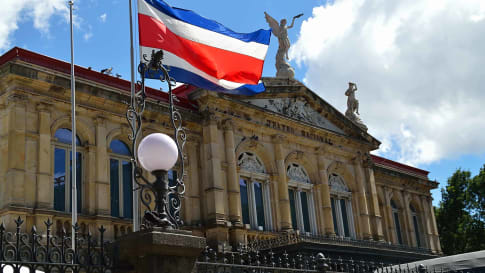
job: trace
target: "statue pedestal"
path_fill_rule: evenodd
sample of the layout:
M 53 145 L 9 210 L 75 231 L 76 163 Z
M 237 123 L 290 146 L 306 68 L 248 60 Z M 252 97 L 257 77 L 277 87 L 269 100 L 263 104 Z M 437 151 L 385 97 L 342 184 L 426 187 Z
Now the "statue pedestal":
M 194 236 L 188 231 L 165 231 L 154 228 L 153 230 L 141 231 L 129 234 L 119 239 L 115 244 L 116 258 L 114 272 L 137 273 L 191 273 L 195 265 L 196 260 L 204 249 L 206 245 L 206 238 Z

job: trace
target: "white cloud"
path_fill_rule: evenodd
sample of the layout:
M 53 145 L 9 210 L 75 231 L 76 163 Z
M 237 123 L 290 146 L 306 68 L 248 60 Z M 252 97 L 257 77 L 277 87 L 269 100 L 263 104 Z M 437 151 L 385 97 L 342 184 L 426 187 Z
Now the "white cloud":
M 381 154 L 414 165 L 434 162 L 444 158 L 450 158 L 465 154 L 485 154 L 485 106 L 485 53 L 485 0 L 456 1 L 452 0 L 404 0 L 398 1 L 376 0 L 336 0 L 333 4 L 314 8 L 312 16 L 303 22 L 298 40 L 290 50 L 290 55 L 299 65 L 305 64 L 308 69 L 304 79 L 305 83 L 342 112 L 346 110 L 346 98 L 343 94 L 349 81 L 355 81 L 359 89 L 356 94 L 360 102 L 361 119 L 369 126 L 369 132 L 383 142 Z
M 100 21 L 104 23 L 105 21 L 106 23 L 107 16 L 106 12 L 105 14 L 104 12 L 103 14 L 99 16 Z
M 93 33 L 91 32 L 88 32 L 84 33 L 83 37 L 85 41 L 88 41 L 93 35 Z
M 48 33 L 49 29 L 49 19 L 54 15 L 59 15 L 67 21 L 69 20 L 69 10 L 65 0 L 2 0 L 0 12 L 0 50 L 9 48 L 11 45 L 11 36 L 18 28 L 18 23 L 22 20 L 29 19 L 33 21 L 33 26 L 43 33 Z

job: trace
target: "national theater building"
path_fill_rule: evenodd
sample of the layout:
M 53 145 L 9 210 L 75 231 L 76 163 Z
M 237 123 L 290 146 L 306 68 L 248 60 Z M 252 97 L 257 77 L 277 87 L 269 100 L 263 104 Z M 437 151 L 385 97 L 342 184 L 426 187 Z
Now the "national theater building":
M 438 183 L 428 180 L 428 172 L 371 154 L 379 148 L 380 142 L 297 80 L 273 78 L 263 78 L 267 91 L 251 97 L 229 95 L 207 91 L 184 85 L 174 91 L 179 98 L 178 106 L 189 134 L 185 152 L 187 161 L 186 192 L 182 207 L 183 228 L 207 238 L 208 244 L 223 252 L 241 244 L 291 251 L 318 250 L 335 257 L 371 257 L 377 255 L 391 261 L 405 261 L 423 259 L 441 254 L 440 245 L 430 190 L 437 188 Z M 70 64 L 19 48 L 14 48 L 0 57 L 0 218 L 11 231 L 15 227 L 14 220 L 20 216 L 27 223 L 23 226 L 28 232 L 34 224 L 42 231 L 46 219 L 52 219 L 55 232 L 71 226 L 70 199 L 70 151 L 71 147 L 70 84 Z M 111 240 L 130 232 L 133 218 L 129 129 L 126 117 L 127 106 L 130 99 L 130 82 L 82 67 L 76 67 L 77 113 L 77 170 L 79 221 L 82 233 L 104 225 Z M 167 94 L 149 88 L 142 135 L 161 132 L 171 135 L 173 131 L 169 122 Z M 180 174 L 175 170 L 170 173 L 172 178 Z

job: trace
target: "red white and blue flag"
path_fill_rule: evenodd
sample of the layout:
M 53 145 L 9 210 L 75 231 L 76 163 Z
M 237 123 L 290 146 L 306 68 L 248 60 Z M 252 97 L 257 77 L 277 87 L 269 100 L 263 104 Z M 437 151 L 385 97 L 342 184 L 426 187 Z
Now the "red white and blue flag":
M 170 70 L 168 74 L 177 81 L 185 83 L 209 90 L 220 91 L 233 94 L 248 95 L 256 94 L 264 91 L 264 86 L 261 80 L 263 66 L 270 39 L 271 30 L 260 30 L 250 33 L 236 33 L 215 21 L 204 18 L 192 11 L 171 7 L 162 0 L 138 0 L 138 18 L 141 55 L 150 56 L 153 50 L 157 51 L 161 48 L 164 52 L 163 62 Z

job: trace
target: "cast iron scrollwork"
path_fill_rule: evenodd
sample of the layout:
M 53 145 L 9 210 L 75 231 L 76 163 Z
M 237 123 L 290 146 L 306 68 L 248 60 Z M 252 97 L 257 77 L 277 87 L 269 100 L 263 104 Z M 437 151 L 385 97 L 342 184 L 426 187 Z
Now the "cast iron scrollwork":
M 175 105 L 178 100 L 176 96 L 172 93 L 172 89 L 175 85 L 175 80 L 169 76 L 169 70 L 162 64 L 163 56 L 163 51 L 152 51 L 151 57 L 143 56 L 144 61 L 137 67 L 142 80 L 137 83 L 137 90 L 131 100 L 126 116 L 131 129 L 131 133 L 129 137 L 132 142 L 131 148 L 132 152 L 132 173 L 135 182 L 139 190 L 141 203 L 145 206 L 145 213 L 141 228 L 146 229 L 156 227 L 168 229 L 177 229 L 183 223 L 180 216 L 181 204 L 181 200 L 185 192 L 185 188 L 184 179 L 185 175 L 184 164 L 184 147 L 187 137 L 183 126 L 182 117 Z M 178 169 L 181 174 L 176 179 L 174 185 L 168 185 L 167 176 L 167 172 L 154 172 L 153 174 L 157 177 L 156 181 L 151 182 L 143 176 L 143 171 L 139 164 L 136 150 L 142 126 L 142 116 L 146 106 L 145 79 L 157 79 L 162 82 L 166 82 L 168 86 L 168 94 L 170 121 L 174 131 L 173 136 L 178 149 L 179 159 L 179 167 Z

